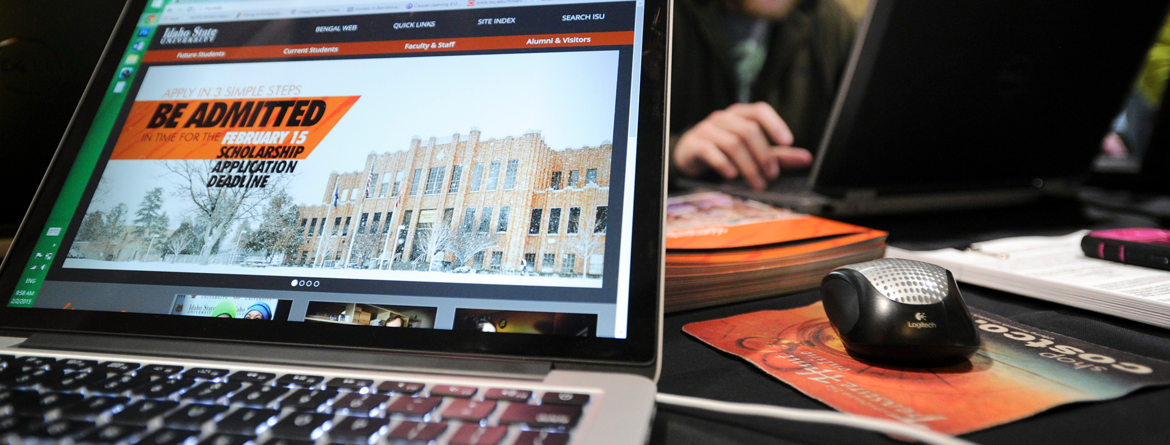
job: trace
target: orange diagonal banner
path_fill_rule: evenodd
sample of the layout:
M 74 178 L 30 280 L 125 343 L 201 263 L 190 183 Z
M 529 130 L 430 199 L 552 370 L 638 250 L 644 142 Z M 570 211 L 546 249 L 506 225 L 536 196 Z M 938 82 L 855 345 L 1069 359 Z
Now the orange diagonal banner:
M 111 157 L 116 160 L 150 159 L 159 160 L 264 159 L 305 159 L 357 101 L 360 96 L 337 96 L 333 97 L 310 97 L 251 99 L 157 101 L 139 101 L 134 103 Z

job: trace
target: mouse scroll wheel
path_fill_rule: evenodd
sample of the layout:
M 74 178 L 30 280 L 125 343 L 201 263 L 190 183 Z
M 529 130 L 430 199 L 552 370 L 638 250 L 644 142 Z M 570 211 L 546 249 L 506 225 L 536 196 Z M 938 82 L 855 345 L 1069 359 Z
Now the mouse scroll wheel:
M 938 303 L 947 296 L 949 289 L 946 269 L 932 264 L 916 261 L 900 259 L 882 259 L 852 266 L 859 272 L 862 273 L 879 292 L 888 299 L 904 304 L 923 305 Z

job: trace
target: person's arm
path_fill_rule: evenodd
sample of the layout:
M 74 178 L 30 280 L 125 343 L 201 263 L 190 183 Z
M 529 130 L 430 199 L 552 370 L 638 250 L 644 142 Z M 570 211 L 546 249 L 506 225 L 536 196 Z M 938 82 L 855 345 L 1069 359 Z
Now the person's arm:
M 671 153 L 671 163 L 681 173 L 690 176 L 700 176 L 710 169 L 727 179 L 742 177 L 754 189 L 761 190 L 765 188 L 767 181 L 778 178 L 782 168 L 796 168 L 808 166 L 811 162 L 811 155 L 806 149 L 792 147 L 793 136 L 788 126 L 769 104 L 762 102 L 750 104 L 735 104 L 723 110 L 716 111 L 684 133 L 675 144 Z

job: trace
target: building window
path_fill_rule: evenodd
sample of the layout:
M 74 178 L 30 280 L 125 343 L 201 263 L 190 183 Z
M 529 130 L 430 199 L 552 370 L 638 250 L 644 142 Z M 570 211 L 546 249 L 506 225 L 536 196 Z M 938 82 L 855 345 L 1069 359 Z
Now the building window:
M 496 251 L 492 253 L 492 257 L 490 265 L 490 269 L 497 271 L 501 269 L 502 263 L 503 251 Z
M 483 163 L 475 163 L 472 172 L 471 183 L 469 191 L 476 192 L 480 191 L 484 169 Z
M 320 236 L 325 234 L 326 224 L 326 218 L 321 218 L 320 221 L 320 227 L 318 231 L 319 236 Z
M 412 243 L 410 258 L 411 261 L 418 261 L 426 256 L 425 246 L 423 245 L 424 239 L 432 229 L 433 223 L 418 222 L 416 226 Z M 420 221 L 424 220 L 423 212 L 420 212 Z
M 359 219 L 359 223 L 357 231 L 357 234 L 365 234 L 366 230 L 366 226 L 368 219 L 369 213 L 362 213 Z
M 318 219 L 316 218 L 312 218 L 310 226 L 309 224 L 308 235 L 306 236 L 310 237 L 314 236 L 314 230 L 317 224 Z
M 442 218 L 442 222 L 445 227 L 450 227 L 453 220 L 454 208 L 445 208 L 443 212 Z
M 485 256 L 485 253 L 482 251 L 476 253 L 473 258 L 472 263 L 472 269 L 483 269 Z
M 482 211 L 479 225 L 478 232 L 482 233 L 486 233 L 490 231 L 490 224 L 493 211 L 493 207 L 484 207 Z
M 467 233 L 471 232 L 474 226 L 475 212 L 476 208 L 470 207 L 465 209 L 465 214 L 462 221 L 462 232 Z
M 580 174 L 580 170 L 570 170 L 569 173 L 567 187 L 574 188 L 578 186 L 578 183 Z
M 381 216 L 381 212 L 374 212 L 369 232 L 372 234 L 378 233 L 378 230 Z M 386 222 L 389 223 L 389 221 Z
M 524 261 L 522 265 L 522 272 L 533 272 L 535 267 L 536 257 L 536 253 L 525 253 L 524 256 Z
M 544 254 L 541 269 L 542 272 L 550 272 L 554 270 L 555 262 L 555 254 Z
M 453 168 L 448 190 L 448 193 L 457 193 L 459 188 L 461 178 L 462 170 L 462 165 L 454 165 Z
M 345 216 L 345 222 L 344 227 L 342 231 L 342 236 L 344 237 L 348 235 L 349 230 L 351 223 L 352 217 L 347 216 L 346 218 Z
M 338 233 L 340 229 L 342 217 L 336 217 L 334 223 L 331 233 L 332 236 L 336 236 Z
M 395 174 L 395 179 L 394 184 L 392 190 L 391 196 L 398 196 L 401 190 L 401 185 L 404 175 L 405 171 L 397 171 Z
M 369 192 L 367 198 L 374 196 L 378 186 L 378 180 L 379 174 L 375 173 L 371 173 L 368 180 L 366 190 Z
M 400 228 L 398 232 L 395 249 L 395 257 L 402 258 L 404 251 L 405 242 L 407 238 L 409 230 L 409 226 L 413 210 L 407 210 L 403 212 L 403 218 L 400 224 Z
M 543 209 L 538 208 L 532 209 L 529 229 L 528 230 L 529 235 L 538 235 L 540 232 L 540 228 L 542 220 L 543 213 Z
M 562 182 L 562 172 L 556 171 L 551 173 L 550 188 L 554 190 L 560 190 L 562 187 L 561 180 Z
M 518 166 L 518 160 L 513 159 L 508 161 L 505 176 L 504 186 L 504 190 L 512 190 L 514 187 L 517 174 Z
M 593 232 L 595 233 L 602 234 L 606 233 L 607 223 L 607 214 L 608 206 L 598 206 L 596 209 L 595 220 Z
M 302 251 L 302 254 L 299 261 L 299 265 L 303 266 L 304 265 L 305 265 L 307 259 L 308 251 Z
M 390 229 L 392 228 L 392 224 L 393 212 L 386 212 L 386 216 L 385 223 L 382 230 L 382 234 L 387 234 Z
M 348 202 L 349 200 L 349 195 L 350 189 L 346 189 L 342 191 L 340 199 L 341 202 Z
M 581 211 L 580 207 L 573 207 L 570 209 L 569 216 L 567 226 L 566 234 L 575 234 L 579 233 L 579 223 Z
M 562 262 L 562 266 L 561 273 L 567 275 L 571 275 L 574 273 L 576 256 L 575 254 L 565 254 L 564 258 Z
M 418 196 L 418 188 L 422 173 L 422 169 L 414 169 L 411 180 L 409 192 L 409 196 Z
M 490 163 L 490 167 L 488 173 L 486 188 L 487 191 L 495 191 L 497 188 L 500 170 L 500 161 L 494 161 Z
M 548 229 L 547 234 L 558 234 L 562 210 L 561 208 L 550 208 Z
M 429 195 L 439 194 L 441 191 L 442 181 L 445 175 L 445 167 L 433 167 L 429 169 L 424 194 Z
M 307 218 L 303 218 L 301 222 L 300 223 L 300 234 L 304 235 L 308 220 Z
M 497 232 L 507 232 L 510 213 L 510 206 L 501 206 L 499 215 L 497 223 Z
M 597 184 L 597 169 L 588 169 L 586 172 L 586 177 L 585 179 L 586 185 L 591 184 Z
M 389 194 L 391 176 L 391 172 L 387 172 L 382 175 L 382 179 L 381 186 L 379 190 L 378 198 L 384 198 Z

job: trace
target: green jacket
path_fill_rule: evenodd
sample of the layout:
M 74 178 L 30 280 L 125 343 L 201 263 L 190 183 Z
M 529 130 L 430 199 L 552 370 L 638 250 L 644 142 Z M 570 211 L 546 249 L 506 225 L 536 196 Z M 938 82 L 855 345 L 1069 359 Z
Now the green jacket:
M 845 69 L 856 32 L 852 17 L 834 0 L 803 0 L 785 20 L 773 26 L 766 62 L 755 83 L 752 100 L 769 102 L 790 127 L 795 135 L 795 145 L 815 151 L 824 131 L 840 79 Z M 736 84 L 726 27 L 726 0 L 675 0 L 673 34 L 671 88 L 671 147 L 680 135 L 713 112 L 727 107 L 736 102 Z

